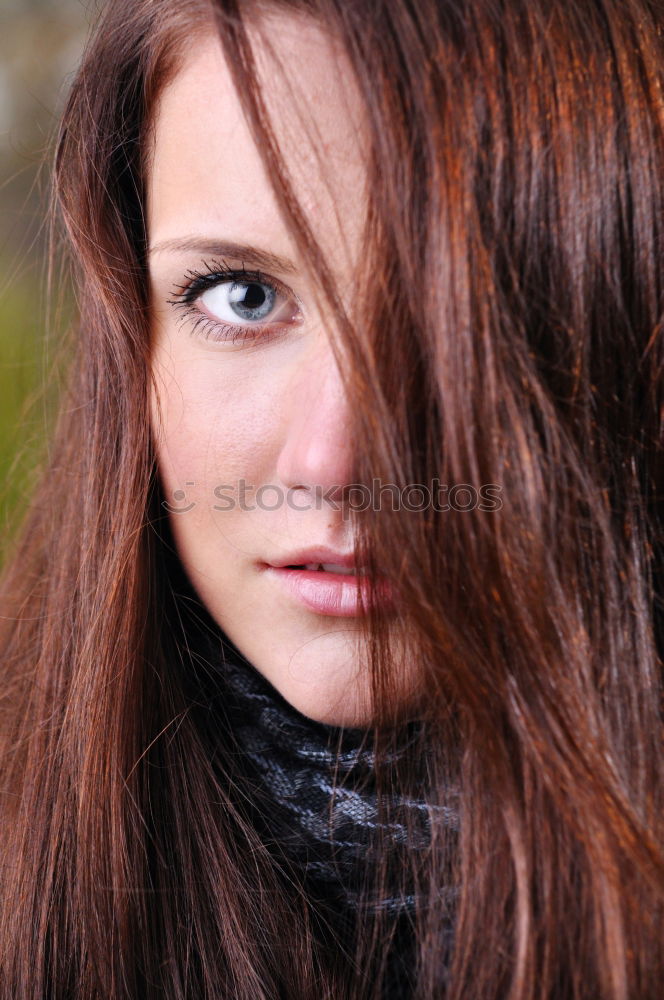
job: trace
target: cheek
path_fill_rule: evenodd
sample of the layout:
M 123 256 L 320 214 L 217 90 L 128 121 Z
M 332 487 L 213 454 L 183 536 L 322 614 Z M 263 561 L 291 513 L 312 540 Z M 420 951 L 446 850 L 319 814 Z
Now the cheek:
M 192 502 L 209 509 L 215 502 L 214 490 L 220 486 L 244 480 L 257 486 L 269 480 L 276 466 L 279 448 L 278 393 L 258 376 L 247 377 L 220 362 L 217 358 L 184 357 L 178 358 L 169 353 L 167 358 L 157 354 L 154 364 L 154 384 L 151 401 L 151 417 L 157 457 L 166 499 L 174 506 L 173 495 L 184 493 L 179 506 L 185 506 Z

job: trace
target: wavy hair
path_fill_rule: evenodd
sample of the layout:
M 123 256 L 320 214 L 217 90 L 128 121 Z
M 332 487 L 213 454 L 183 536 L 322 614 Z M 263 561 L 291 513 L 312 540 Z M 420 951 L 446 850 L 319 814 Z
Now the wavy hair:
M 352 410 L 359 482 L 500 484 L 501 509 L 365 511 L 355 517 L 361 563 L 397 579 L 402 598 L 397 625 L 421 677 L 422 738 L 412 765 L 431 804 L 457 801 L 461 820 L 458 839 L 436 823 L 419 880 L 426 902 L 417 910 L 414 994 L 423 1000 L 656 1000 L 664 980 L 664 890 L 662 762 L 664 319 L 664 4 L 654 0 L 275 0 L 259 6 L 237 0 L 112 0 L 102 13 L 72 87 L 57 141 L 54 176 L 55 228 L 66 240 L 77 292 L 78 322 L 70 332 L 71 372 L 43 476 L 2 584 L 2 911 L 0 918 L 1 998 L 308 998 L 379 997 L 388 920 L 363 923 L 355 963 L 319 944 L 314 913 L 262 844 L 249 819 L 226 734 L 214 725 L 191 648 L 163 511 L 149 426 L 150 339 L 144 203 L 151 114 L 196 30 L 216 29 L 292 236 L 333 310 Z M 355 313 L 348 315 L 292 184 L 258 84 L 252 38 L 264 11 L 276 6 L 325 25 L 348 55 L 366 113 L 368 194 L 365 252 Z M 399 667 L 394 635 L 372 610 L 366 618 L 378 734 L 395 730 Z M 455 944 L 447 957 L 442 941 L 452 919 Z M 391 776 L 379 766 L 387 811 Z M 387 850 L 375 879 L 386 879 Z

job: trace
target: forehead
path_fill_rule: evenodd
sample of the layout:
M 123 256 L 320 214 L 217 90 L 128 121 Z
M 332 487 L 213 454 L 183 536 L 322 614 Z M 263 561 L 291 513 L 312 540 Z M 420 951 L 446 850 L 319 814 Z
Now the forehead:
M 262 160 L 251 134 L 216 33 L 213 27 L 193 41 L 177 73 L 164 88 L 155 111 L 153 138 L 147 178 L 147 212 L 151 243 L 192 234 L 246 242 L 249 233 L 252 242 L 278 253 L 293 251 Z M 342 245 L 350 254 L 358 240 L 364 190 L 365 166 L 361 109 L 348 63 L 340 47 L 312 22 L 291 16 L 272 16 L 249 30 L 258 66 L 258 80 L 274 132 L 299 202 L 327 252 L 338 257 Z

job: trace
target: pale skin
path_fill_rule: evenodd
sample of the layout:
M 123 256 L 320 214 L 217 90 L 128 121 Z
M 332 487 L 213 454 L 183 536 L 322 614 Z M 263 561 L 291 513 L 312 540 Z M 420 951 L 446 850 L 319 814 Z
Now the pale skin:
M 316 296 L 315 281 L 299 259 L 244 117 L 216 36 L 211 30 L 193 42 L 179 71 L 165 89 L 158 104 L 149 170 L 147 211 L 150 252 L 154 386 L 151 417 L 161 479 L 178 552 L 191 581 L 213 617 L 236 646 L 293 706 L 311 718 L 331 724 L 360 725 L 370 722 L 369 681 L 362 659 L 357 618 L 324 616 L 305 607 L 261 572 L 261 562 L 308 546 L 327 545 L 341 552 L 353 551 L 350 520 L 327 502 L 313 504 L 315 493 L 352 482 L 348 400 L 332 347 L 329 323 Z M 364 171 L 359 106 L 342 56 L 315 26 L 276 16 L 270 23 L 269 40 L 288 68 L 291 90 L 269 67 L 269 59 L 258 49 L 269 109 L 303 208 L 315 223 L 315 233 L 332 264 L 342 294 L 352 296 L 354 261 L 359 250 Z M 272 283 L 274 302 L 257 336 L 256 313 L 240 318 L 229 303 L 230 281 L 220 282 L 219 274 L 243 268 Z M 255 490 L 270 483 L 298 498 L 299 511 L 282 502 L 275 510 L 252 508 L 250 493 L 244 508 L 222 509 L 214 489 L 243 480 Z M 204 297 L 184 302 L 192 275 L 211 275 Z M 302 115 L 329 169 L 329 185 L 305 132 Z M 265 507 L 273 506 L 278 493 L 266 493 Z M 255 262 L 248 245 L 266 255 Z

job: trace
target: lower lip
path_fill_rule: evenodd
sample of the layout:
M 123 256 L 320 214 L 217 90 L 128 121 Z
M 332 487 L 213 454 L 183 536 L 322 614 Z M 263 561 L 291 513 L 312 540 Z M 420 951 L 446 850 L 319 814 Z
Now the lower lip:
M 369 584 L 360 576 L 360 587 L 363 604 L 361 609 L 358 597 L 357 576 L 317 570 L 310 570 L 282 567 L 273 567 L 268 565 L 265 570 L 277 580 L 287 591 L 306 607 L 319 614 L 338 617 L 357 617 L 370 604 Z M 394 601 L 394 590 L 387 580 L 380 580 L 376 589 L 374 603 L 378 603 L 381 608 L 388 608 Z

